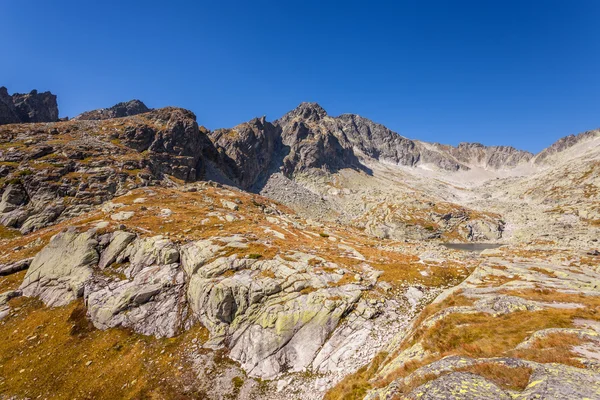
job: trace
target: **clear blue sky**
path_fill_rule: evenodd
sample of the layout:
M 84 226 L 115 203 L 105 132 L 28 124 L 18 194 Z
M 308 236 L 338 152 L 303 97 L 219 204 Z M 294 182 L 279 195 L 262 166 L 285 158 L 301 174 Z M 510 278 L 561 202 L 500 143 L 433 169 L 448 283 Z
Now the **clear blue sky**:
M 544 0 L 494 1 L 490 0 L 390 1 L 134 1 L 0 0 L 0 84 L 8 87 L 9 91 L 50 90 L 58 95 L 61 116 L 73 116 L 85 110 L 108 106 L 137 97 L 152 107 L 174 105 L 192 109 L 207 128 L 229 127 L 263 114 L 272 121 L 303 101 L 317 101 L 332 115 L 356 113 L 382 123 L 407 137 L 453 144 L 463 141 L 477 141 L 486 144 L 506 144 L 536 152 L 562 136 L 600 127 L 600 0 Z

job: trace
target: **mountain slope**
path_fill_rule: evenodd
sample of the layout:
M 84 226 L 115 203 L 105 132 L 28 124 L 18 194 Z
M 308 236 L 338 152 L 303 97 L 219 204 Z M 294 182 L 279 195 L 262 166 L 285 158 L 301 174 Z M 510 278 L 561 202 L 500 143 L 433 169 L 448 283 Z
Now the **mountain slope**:
M 304 103 L 275 122 L 259 117 L 230 129 L 208 130 L 198 125 L 193 112 L 170 107 L 127 116 L 102 111 L 89 113 L 92 119 L 0 126 L 0 336 L 0 399 L 41 397 L 265 399 L 514 398 L 599 398 L 600 257 L 596 251 L 600 232 L 600 135 L 595 131 L 563 139 L 537 155 L 507 147 L 464 143 L 456 147 L 411 140 L 365 118 L 348 114 L 333 118 L 315 103 Z M 478 254 L 447 249 L 442 242 L 494 241 L 504 246 Z

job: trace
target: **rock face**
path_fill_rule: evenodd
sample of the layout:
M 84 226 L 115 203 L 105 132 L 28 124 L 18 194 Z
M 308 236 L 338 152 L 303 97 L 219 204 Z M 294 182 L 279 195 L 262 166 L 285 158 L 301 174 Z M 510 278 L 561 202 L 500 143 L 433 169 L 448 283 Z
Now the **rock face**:
M 253 119 L 247 123 L 241 124 L 231 129 L 219 129 L 209 134 L 211 139 L 219 151 L 219 165 L 226 175 L 242 188 L 251 188 L 261 176 L 267 174 L 274 161 L 276 151 L 281 149 L 281 139 L 279 129 L 262 117 Z
M 222 155 L 219 164 L 228 176 L 242 188 L 254 188 L 271 174 L 281 171 L 289 179 L 301 173 L 322 171 L 333 173 L 346 168 L 369 173 L 368 163 L 375 161 L 403 166 L 415 167 L 421 165 L 430 165 L 448 171 L 469 170 L 473 165 L 491 169 L 511 168 L 527 162 L 534 156 L 530 153 L 503 146 L 486 147 L 480 144 L 461 144 L 456 147 L 414 141 L 403 137 L 383 126 L 358 115 L 346 114 L 336 117 L 329 116 L 324 109 L 315 103 L 304 103 L 271 124 L 263 118 L 254 120 L 231 129 L 221 129 L 209 134 Z
M 11 97 L 5 87 L 0 87 L 0 125 L 6 124 L 19 123 L 52 122 L 58 121 L 58 115 L 59 115 L 56 96 L 49 92 L 39 93 L 35 90 L 27 94 L 21 94 L 15 93 Z
M 98 254 L 95 248 L 97 244 L 93 232 L 78 233 L 73 229 L 60 233 L 53 238 L 48 246 L 38 253 L 32 261 L 24 280 L 20 288 L 25 296 L 38 297 L 49 306 L 58 306 L 65 305 L 83 294 L 84 285 L 91 275 L 93 266 L 98 263 Z
M 352 284 L 338 287 L 329 287 L 328 283 L 334 283 L 341 279 L 341 275 L 317 275 L 307 271 L 306 264 L 301 262 L 286 262 L 280 259 L 266 261 L 242 260 L 233 257 L 218 259 L 211 263 L 198 267 L 191 276 L 188 291 L 188 300 L 193 311 L 212 334 L 211 345 L 228 344 L 233 359 L 240 362 L 245 370 L 252 376 L 271 378 L 283 372 L 298 372 L 311 364 L 340 321 L 341 317 L 349 313 L 357 302 L 364 287 Z M 194 270 L 193 266 L 183 264 L 187 271 Z
M 477 143 L 461 143 L 456 147 L 441 145 L 436 145 L 437 148 L 451 155 L 460 162 L 470 166 L 477 166 L 494 170 L 505 169 L 509 169 L 525 163 L 532 159 L 533 154 L 529 152 L 518 150 L 509 146 L 487 146 Z
M 570 135 L 562 138 L 557 141 L 547 148 L 543 150 L 535 156 L 534 162 L 537 164 L 544 164 L 549 157 L 553 155 L 564 151 L 574 146 L 579 143 L 592 140 L 600 137 L 600 130 L 592 130 L 576 135 Z
M 0 87 L 0 125 L 7 124 L 20 123 L 21 121 L 19 117 L 16 112 L 12 97 L 9 95 L 6 87 Z
M 376 308 L 360 301 L 361 293 L 376 282 L 375 276 L 361 283 L 341 283 L 346 271 L 332 263 L 326 267 L 337 272 L 325 273 L 314 270 L 308 262 L 313 256 L 299 253 L 295 254 L 296 261 L 277 258 L 271 260 L 241 259 L 236 256 L 216 257 L 224 245 L 215 243 L 231 243 L 241 238 L 218 238 L 193 242 L 180 246 L 161 236 L 140 238 L 129 232 L 117 231 L 99 236 L 94 228 L 81 233 L 71 229 L 56 235 L 34 258 L 20 288 L 24 296 L 38 297 L 49 306 L 63 306 L 80 297 L 84 298 L 89 318 L 96 328 L 127 327 L 139 333 L 161 337 L 173 337 L 189 327 L 197 319 L 210 331 L 210 339 L 205 346 L 211 348 L 229 347 L 231 359 L 238 361 L 250 376 L 272 378 L 284 372 L 298 372 L 310 367 L 324 371 L 335 368 L 348 357 L 342 349 L 350 345 L 346 339 L 352 336 L 362 344 L 369 334 L 364 325 L 377 314 Z M 339 334 L 333 335 L 345 316 L 350 320 Z M 327 363 L 332 354 L 336 362 Z M 244 242 L 236 244 L 243 249 Z
M 166 265 L 153 265 L 143 269 L 134 274 L 130 280 L 121 280 L 117 281 L 98 276 L 86 283 L 85 294 L 89 317 L 95 326 L 100 329 L 106 329 L 119 326 L 130 328 L 140 333 L 160 337 L 172 337 L 181 331 L 186 314 L 185 287 L 184 273 L 177 263 Z
M 0 150 L 0 162 L 4 163 L 0 171 L 0 175 L 7 183 L 1 188 L 0 221 L 3 225 L 20 229 L 24 233 L 34 231 L 62 219 L 73 217 L 133 188 L 153 184 L 159 184 L 167 175 L 186 181 L 203 179 L 207 163 L 212 159 L 217 160 L 218 155 L 205 130 L 199 128 L 194 114 L 188 111 L 174 108 L 166 108 L 147 113 L 142 116 L 123 118 L 123 124 L 116 128 L 102 121 L 73 121 L 57 123 L 50 128 L 31 128 L 23 124 L 0 131 L 0 142 L 7 145 Z
M 108 108 L 99 109 L 85 112 L 73 118 L 76 120 L 102 120 L 115 118 L 119 118 L 141 114 L 151 111 L 144 103 L 139 100 L 131 100 L 127 102 L 122 102 Z
M 487 147 L 479 144 L 462 144 L 457 147 L 429 144 L 404 138 L 384 126 L 354 114 L 344 114 L 338 117 L 330 117 L 317 103 L 304 103 L 274 123 L 282 127 L 284 144 L 292 146 L 306 139 L 321 141 L 327 143 L 335 142 L 344 150 L 330 151 L 322 154 L 311 144 L 312 150 L 300 150 L 301 153 L 309 153 L 318 159 L 321 155 L 327 156 L 320 160 L 335 168 L 344 167 L 349 168 L 356 167 L 356 158 L 376 160 L 394 164 L 413 167 L 422 164 L 431 164 L 444 170 L 452 171 L 469 169 L 471 165 L 483 165 L 490 168 L 512 167 L 529 160 L 533 154 L 502 146 Z M 308 162 L 300 163 L 301 168 L 320 165 L 313 159 L 308 159 Z

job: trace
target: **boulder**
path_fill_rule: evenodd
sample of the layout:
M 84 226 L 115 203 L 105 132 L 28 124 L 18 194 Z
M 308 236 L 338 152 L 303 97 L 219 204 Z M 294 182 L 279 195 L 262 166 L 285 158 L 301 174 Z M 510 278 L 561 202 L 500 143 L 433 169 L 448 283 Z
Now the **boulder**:
M 158 265 L 147 267 L 136 273 L 131 280 L 116 280 L 111 281 L 103 277 L 97 277 L 85 285 L 85 296 L 87 307 L 87 313 L 96 328 L 103 329 L 119 326 L 130 328 L 139 333 L 161 337 L 171 337 L 176 335 L 183 327 L 186 315 L 185 298 L 185 275 L 178 263 L 168 265 Z
M 462 372 L 455 372 L 441 376 L 414 389 L 407 398 L 411 399 L 430 400 L 439 399 L 446 399 L 469 400 L 473 399 L 484 400 L 511 400 L 513 397 L 494 383 L 478 375 Z
M 129 277 L 135 276 L 141 270 L 146 267 L 153 265 L 165 265 L 175 263 L 179 261 L 179 252 L 176 246 L 168 239 L 162 236 L 156 236 L 148 238 L 139 238 L 133 241 L 120 253 L 116 259 L 119 263 L 128 261 L 130 265 L 125 274 Z
M 222 247 L 214 244 L 211 240 L 202 240 L 188 243 L 182 246 L 180 250 L 181 258 L 181 264 L 187 275 L 191 277 L 194 273 L 215 255 Z
M 258 261 L 247 259 L 237 259 L 233 256 L 220 258 L 210 263 L 187 268 L 192 274 L 188 287 L 187 296 L 190 307 L 194 314 L 212 334 L 207 346 L 216 347 L 226 344 L 230 349 L 230 357 L 239 362 L 249 375 L 264 378 L 272 378 L 286 371 L 300 371 L 309 366 L 337 326 L 342 316 L 351 311 L 360 297 L 362 288 L 357 285 L 330 286 L 342 278 L 341 274 L 315 274 L 308 271 L 304 262 L 283 262 L 279 260 Z
M 33 259 L 20 288 L 24 296 L 33 297 L 38 297 L 49 306 L 62 306 L 83 295 L 84 284 L 90 277 L 92 273 L 92 267 L 96 266 L 99 258 L 96 248 L 95 232 L 91 231 L 80 233 L 71 228 L 54 236 L 48 245 L 41 250 Z
M 103 269 L 115 262 L 117 258 L 121 253 L 136 237 L 136 235 L 132 233 L 123 231 L 116 231 L 111 234 L 110 243 L 106 249 L 102 251 L 98 265 L 100 269 Z
M 0 276 L 8 275 L 25 270 L 29 267 L 33 258 L 28 258 L 13 263 L 0 265 Z
M 5 189 L 2 195 L 0 203 L 0 213 L 4 213 L 9 212 L 14 210 L 18 207 L 28 202 L 29 198 L 25 189 L 21 184 L 9 184 Z

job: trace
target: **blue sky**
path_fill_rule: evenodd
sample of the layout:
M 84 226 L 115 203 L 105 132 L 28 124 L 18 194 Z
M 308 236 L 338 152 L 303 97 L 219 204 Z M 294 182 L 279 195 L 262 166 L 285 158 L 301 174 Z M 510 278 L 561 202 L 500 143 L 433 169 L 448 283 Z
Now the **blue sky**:
M 332 115 L 355 113 L 384 124 L 406 137 L 452 144 L 464 141 L 510 145 L 536 152 L 564 135 L 600 127 L 600 0 L 545 0 L 495 1 L 491 0 L 351 1 L 140 1 L 0 0 L 0 84 L 8 87 L 9 91 L 50 90 L 58 95 L 61 116 L 73 116 L 85 110 L 108 106 L 137 97 L 151 107 L 173 105 L 188 108 L 196 113 L 199 123 L 209 128 L 230 127 L 259 115 L 274 120 L 304 101 L 317 101 Z

